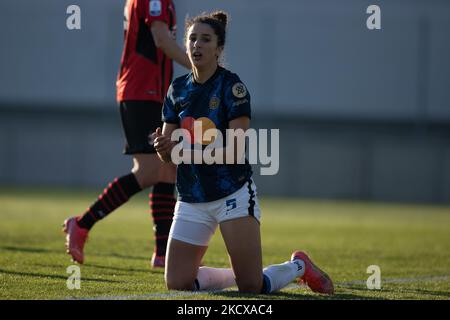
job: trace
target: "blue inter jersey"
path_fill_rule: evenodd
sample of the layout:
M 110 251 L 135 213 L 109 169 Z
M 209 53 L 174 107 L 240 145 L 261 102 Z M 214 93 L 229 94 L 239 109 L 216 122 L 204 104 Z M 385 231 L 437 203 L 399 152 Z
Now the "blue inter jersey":
M 164 102 L 162 120 L 167 123 L 176 124 L 180 127 L 183 119 L 190 118 L 198 119 L 205 117 L 211 120 L 224 137 L 229 121 L 244 116 L 251 118 L 250 97 L 248 91 L 237 75 L 219 66 L 214 75 L 203 84 L 195 83 L 192 72 L 173 80 Z M 243 186 L 250 178 L 252 174 L 251 167 L 246 159 L 245 164 L 180 164 L 177 168 L 177 188 L 180 201 L 194 203 L 214 201 L 232 194 Z

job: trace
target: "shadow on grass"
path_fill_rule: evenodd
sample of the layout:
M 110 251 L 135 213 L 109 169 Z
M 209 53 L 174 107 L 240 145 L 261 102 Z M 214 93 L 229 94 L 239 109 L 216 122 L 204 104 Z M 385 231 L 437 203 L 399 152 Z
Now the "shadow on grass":
M 104 270 L 121 271 L 128 273 L 133 272 L 150 273 L 154 271 L 155 270 L 150 269 L 150 265 L 148 269 L 136 268 L 128 267 L 130 268 L 119 267 L 115 267 L 89 263 L 83 266 L 86 268 L 100 269 Z M 163 271 L 163 269 L 160 270 Z
M 68 275 L 58 275 L 50 274 L 38 273 L 26 272 L 12 271 L 1 269 L 0 270 L 0 274 L 5 274 L 21 276 L 25 277 L 44 278 L 58 279 L 62 280 L 67 281 L 68 277 Z M 113 283 L 121 283 L 125 281 L 123 281 L 104 279 L 99 279 L 82 277 L 83 282 L 84 281 L 100 282 Z
M 52 249 L 40 248 L 20 247 L 6 246 L 2 246 L 1 248 L 0 246 L 0 250 L 10 251 L 17 252 L 38 253 L 60 253 L 65 251 L 56 250 Z
M 164 269 L 154 269 L 150 268 L 150 257 L 142 257 L 125 255 L 115 254 L 100 253 L 96 253 L 91 256 L 106 257 L 110 257 L 122 259 L 127 260 L 142 260 L 148 261 L 148 268 L 118 267 L 113 266 L 96 264 L 87 262 L 79 267 L 89 269 L 87 268 L 115 271 L 120 272 L 124 272 L 128 274 L 134 272 L 159 274 L 164 272 Z M 63 249 L 59 250 L 43 248 L 24 247 L 12 246 L 0 246 L 0 250 L 15 252 L 20 252 L 38 254 L 63 254 L 70 259 L 70 256 L 67 255 Z M 66 264 L 54 264 L 34 263 L 33 266 L 59 268 L 66 267 Z M 90 279 L 93 281 L 98 279 Z M 89 279 L 83 278 L 87 280 Z
M 421 289 L 417 289 L 419 290 L 413 290 L 419 294 L 424 294 L 436 296 L 441 297 L 445 297 L 448 299 L 450 299 L 450 293 L 448 290 L 447 292 L 443 291 L 427 290 Z
M 11 246 L 0 246 L 0 250 L 16 252 L 37 253 L 56 253 L 58 254 L 65 253 L 65 248 L 62 248 L 61 250 L 42 248 L 25 247 Z M 141 260 L 150 261 L 150 256 L 145 257 L 139 256 L 135 256 L 125 255 L 114 253 L 93 253 L 92 256 L 109 257 L 130 260 Z
M 445 298 L 448 300 L 450 299 L 450 292 L 448 291 L 429 290 L 421 289 L 400 288 L 394 289 L 390 289 L 382 288 L 380 292 L 384 292 L 394 294 L 413 294 L 418 296 L 414 299 L 424 299 L 423 295 L 429 295 L 438 297 L 442 299 Z
M 129 274 L 133 272 L 150 273 L 155 273 L 155 271 L 150 269 L 150 267 L 147 269 L 142 269 L 130 267 L 129 268 L 121 267 L 115 267 L 96 264 L 88 263 L 86 263 L 78 266 L 83 270 L 90 269 L 88 268 L 106 270 L 112 271 L 107 274 L 112 274 L 110 275 L 117 274 L 113 272 L 116 271 L 120 272 L 120 275 L 131 275 Z M 34 266 L 52 268 L 59 269 L 64 268 L 64 271 L 67 266 L 67 264 L 51 264 L 33 263 L 32 265 Z M 161 271 L 156 273 L 160 273 L 161 273 L 165 270 L 161 269 Z M 72 264 L 78 265 L 78 264 L 72 262 Z
M 384 287 L 380 290 L 376 290 L 373 292 L 383 293 L 387 293 L 395 295 L 404 294 L 412 294 L 417 295 L 417 299 L 421 299 L 423 295 L 430 295 L 442 298 L 450 299 L 450 291 L 429 290 L 423 289 L 417 289 L 401 287 L 400 286 L 393 289 Z M 362 291 L 367 292 L 368 290 L 367 288 L 359 286 L 347 285 L 342 285 L 338 287 L 344 288 L 348 290 L 358 291 Z
M 383 300 L 383 298 L 378 298 L 356 295 L 357 294 L 341 293 L 337 293 L 331 296 L 329 295 L 322 295 L 318 294 L 312 295 L 292 292 L 279 292 L 266 295 L 259 294 L 255 294 L 241 293 L 237 291 L 231 292 L 228 291 L 224 292 L 215 292 L 210 294 L 212 295 L 225 298 L 253 299 L 262 300 Z
M 113 257 L 115 258 L 131 260 L 145 260 L 149 262 L 150 264 L 151 255 L 145 257 L 139 256 L 122 255 L 122 254 L 113 253 L 105 254 L 107 253 L 102 253 L 100 254 L 96 254 L 99 256 Z

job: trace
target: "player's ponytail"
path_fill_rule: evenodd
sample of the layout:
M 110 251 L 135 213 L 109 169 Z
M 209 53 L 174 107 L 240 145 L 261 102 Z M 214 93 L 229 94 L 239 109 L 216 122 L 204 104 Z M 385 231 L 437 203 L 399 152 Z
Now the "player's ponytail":
M 223 27 L 225 30 L 227 25 L 228 19 L 228 15 L 226 12 L 222 11 L 216 11 L 212 13 L 211 12 L 211 17 L 214 19 L 218 20 L 223 26 Z

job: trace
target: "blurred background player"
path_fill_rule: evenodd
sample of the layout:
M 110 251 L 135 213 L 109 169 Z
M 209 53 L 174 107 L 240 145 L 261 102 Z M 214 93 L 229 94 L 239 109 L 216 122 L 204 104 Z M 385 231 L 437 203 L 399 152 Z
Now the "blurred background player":
M 176 17 L 174 5 L 171 0 L 127 0 L 124 9 L 125 20 L 124 25 L 125 30 L 124 47 L 117 82 L 117 100 L 120 106 L 120 111 L 126 142 L 124 153 L 133 156 L 133 167 L 130 173 L 114 179 L 92 205 L 82 215 L 65 220 L 63 225 L 66 236 L 67 251 L 77 263 L 84 263 L 83 249 L 90 230 L 96 222 L 102 219 L 126 202 L 135 194 L 146 188 L 154 186 L 149 196 L 155 234 L 155 246 L 151 261 L 152 267 L 164 267 L 166 247 L 175 203 L 174 195 L 175 167 L 171 164 L 162 164 L 157 157 L 155 149 L 148 141 L 149 134 L 161 125 L 161 112 L 163 100 L 172 79 L 173 71 L 172 60 L 189 69 L 190 63 L 185 51 L 176 44 Z

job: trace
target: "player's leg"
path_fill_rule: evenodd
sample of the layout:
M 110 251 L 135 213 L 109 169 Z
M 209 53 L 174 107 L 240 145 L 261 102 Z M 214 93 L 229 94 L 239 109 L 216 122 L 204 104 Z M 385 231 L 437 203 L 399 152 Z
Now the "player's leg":
M 260 231 L 259 218 L 260 220 L 260 211 L 257 197 L 256 196 L 256 187 L 252 180 L 249 180 L 241 189 L 224 199 L 224 208 L 219 217 L 221 232 L 225 242 L 230 258 L 232 267 L 236 276 L 236 282 L 240 291 L 255 293 L 269 293 L 279 290 L 284 287 L 296 278 L 303 276 L 304 270 L 304 263 L 297 259 L 293 259 L 282 264 L 272 265 L 262 270 L 262 261 Z
M 142 101 L 125 101 L 120 104 L 121 120 L 127 143 L 125 149 L 126 154 L 133 155 L 134 159 L 134 166 L 130 173 L 117 178 L 110 182 L 97 199 L 82 215 L 76 217 L 72 217 L 64 221 L 63 228 L 67 235 L 66 240 L 67 251 L 76 262 L 84 263 L 84 246 L 87 239 L 89 230 L 93 227 L 95 223 L 104 218 L 116 209 L 128 201 L 133 195 L 157 182 L 161 163 L 157 157 L 154 148 L 148 142 L 148 135 L 160 122 L 152 123 L 147 116 L 149 113 L 154 114 L 154 106 Z
M 262 258 L 259 224 L 254 217 L 244 217 L 226 221 L 220 224 L 220 229 L 229 255 L 232 268 L 234 272 L 236 284 L 241 292 L 256 293 L 261 293 L 263 285 Z
M 159 107 L 145 101 L 125 101 L 120 104 L 121 119 L 126 141 L 124 153 L 133 156 L 133 166 L 130 173 L 116 179 L 111 183 L 108 186 L 93 205 L 83 214 L 78 223 L 81 227 L 89 230 L 97 221 L 102 219 L 129 200 L 135 194 L 142 190 L 151 186 L 157 182 L 159 178 L 159 172 L 162 165 L 156 154 L 154 147 L 148 143 L 148 136 L 152 131 L 161 121 L 151 120 L 150 116 L 155 114 L 154 109 Z
M 63 230 L 66 234 L 66 242 L 67 252 L 71 255 L 73 260 L 82 264 L 84 261 L 84 246 L 88 236 L 88 233 L 95 223 L 106 217 L 116 209 L 125 203 L 135 194 L 142 190 L 133 172 L 129 174 L 119 177 L 110 182 L 101 195 L 97 199 L 82 215 L 75 217 L 71 217 L 64 221 Z
M 178 201 L 168 249 L 168 263 L 166 267 L 166 281 L 169 288 L 188 290 L 196 289 L 201 290 L 222 289 L 230 287 L 237 283 L 240 291 L 255 293 L 268 293 L 280 290 L 296 278 L 300 278 L 308 284 L 314 292 L 333 293 L 331 280 L 318 268 L 311 261 L 303 252 L 294 252 L 290 260 L 280 264 L 270 266 L 262 270 L 261 246 L 259 225 L 260 213 L 254 184 L 250 182 L 235 193 L 223 199 L 214 202 L 202 204 L 186 204 Z M 219 221 L 222 233 L 230 258 L 233 269 L 221 268 L 198 267 L 210 238 L 213 234 L 215 221 Z M 214 221 L 209 218 L 209 212 L 213 212 Z M 187 272 L 183 271 L 186 262 L 188 266 Z M 196 272 L 195 285 L 192 285 Z M 204 247 L 204 251 L 200 251 L 200 247 Z
M 294 251 L 291 256 L 291 261 L 294 262 L 298 261 L 303 263 L 304 269 L 304 275 L 298 279 L 299 284 L 306 283 L 312 291 L 320 293 L 329 294 L 334 294 L 334 287 L 333 283 L 331 279 L 327 274 L 314 264 L 310 258 L 305 252 L 301 251 Z
M 294 252 L 290 260 L 280 264 L 271 265 L 261 270 L 261 252 L 259 224 L 253 217 L 244 217 L 223 222 L 220 226 L 223 237 L 229 254 L 237 285 L 240 292 L 259 293 L 269 293 L 278 291 L 285 287 L 294 280 L 297 279 L 304 281 L 315 292 L 330 294 L 334 292 L 331 280 L 325 273 L 315 266 L 306 254 L 298 251 Z
M 169 290 L 197 290 L 196 279 L 200 264 L 205 253 L 208 247 L 206 246 L 201 246 L 182 241 L 172 238 L 170 238 L 168 243 L 165 270 L 165 279 L 166 285 Z
M 151 261 L 152 267 L 164 267 L 167 243 L 169 233 L 173 217 L 173 213 L 176 201 L 174 194 L 175 188 L 176 167 L 172 164 L 163 163 L 159 172 L 159 182 L 155 184 L 149 196 L 150 201 L 149 203 L 154 225 L 155 239 L 155 246 Z
M 175 208 L 174 220 L 171 227 L 167 249 L 165 272 L 165 279 L 168 289 L 181 290 L 194 290 L 198 289 L 198 284 L 196 280 L 202 259 L 207 249 L 209 242 L 217 227 L 217 223 L 207 212 L 202 210 L 203 204 L 193 204 L 178 201 Z
M 227 221 L 220 224 L 221 231 L 225 241 L 239 290 L 243 292 L 260 293 L 268 293 L 275 292 L 280 290 L 296 279 L 304 282 L 315 292 L 327 294 L 334 294 L 333 284 L 328 275 L 317 267 L 305 253 L 300 251 L 295 251 L 292 255 L 290 260 L 280 264 L 271 265 L 261 270 L 260 266 L 261 262 L 261 250 L 259 236 L 259 225 L 256 220 L 249 217 Z
M 161 184 L 159 182 L 163 173 L 167 171 L 167 165 L 163 164 L 158 157 L 153 145 L 149 141 L 149 135 L 155 131 L 157 127 L 162 127 L 161 114 L 162 104 L 158 102 L 146 101 L 128 101 L 121 104 L 121 111 L 122 121 L 127 141 L 125 153 L 133 155 L 134 166 L 132 171 L 142 188 L 142 189 L 153 186 L 157 193 L 166 198 L 163 203 L 158 199 L 151 199 L 151 211 L 154 224 L 154 232 L 155 246 L 151 262 L 151 267 L 164 267 L 165 249 L 166 251 L 168 233 L 173 215 L 173 210 L 175 202 L 174 193 L 175 169 L 173 169 L 172 175 L 166 179 L 167 183 Z M 152 203 L 156 203 L 154 207 Z
M 203 266 L 199 267 L 201 263 L 203 256 L 207 250 L 208 244 L 217 227 L 217 222 L 210 214 L 208 208 L 208 203 L 204 204 L 192 204 L 181 202 L 177 202 L 174 220 L 171 228 L 167 250 L 165 276 L 166 284 L 169 289 L 184 290 L 215 290 L 229 287 L 235 285 L 234 276 L 232 270 L 228 268 L 211 268 Z
M 137 101 L 122 107 L 122 116 L 125 120 L 124 123 L 135 123 L 132 127 L 124 127 L 127 137 L 127 153 L 133 154 L 134 158 L 135 166 L 133 170 L 140 184 L 145 187 L 154 186 L 149 195 L 150 201 L 150 209 L 154 226 L 154 233 L 155 245 L 152 256 L 151 263 L 151 267 L 164 267 L 165 259 L 165 254 L 170 226 L 172 221 L 175 202 L 174 193 L 175 186 L 176 166 L 162 163 L 157 156 L 156 151 L 151 143 L 149 143 L 149 135 L 155 131 L 157 127 L 162 127 L 161 114 L 162 104 L 158 102 L 144 101 Z
M 135 176 L 138 183 L 141 187 L 141 189 L 145 189 L 154 185 L 159 181 L 159 173 L 162 167 L 162 163 L 156 154 L 133 154 L 133 163 L 134 165 L 131 171 Z
M 228 251 L 238 287 L 240 292 L 259 293 L 269 293 L 277 291 L 281 289 L 297 278 L 303 276 L 304 268 L 304 262 L 297 260 L 288 261 L 284 263 L 270 266 L 262 270 L 261 244 L 260 237 L 260 229 L 258 221 L 253 217 L 250 216 L 226 221 L 220 224 L 221 232 L 225 242 Z
M 256 196 L 256 188 L 251 179 L 237 191 L 221 200 L 221 206 L 217 214 L 217 219 L 219 223 L 222 236 L 224 240 L 230 258 L 230 262 L 235 275 L 236 284 L 241 292 L 260 293 L 263 285 L 262 260 L 262 255 L 259 218 L 260 220 L 260 211 L 258 202 Z
M 172 238 L 170 238 L 167 249 L 165 277 L 167 288 L 173 290 L 190 290 L 194 291 L 201 290 L 221 290 L 235 285 L 234 275 L 232 269 L 228 268 L 212 268 L 204 266 L 200 266 L 203 257 L 208 247 L 194 244 Z

